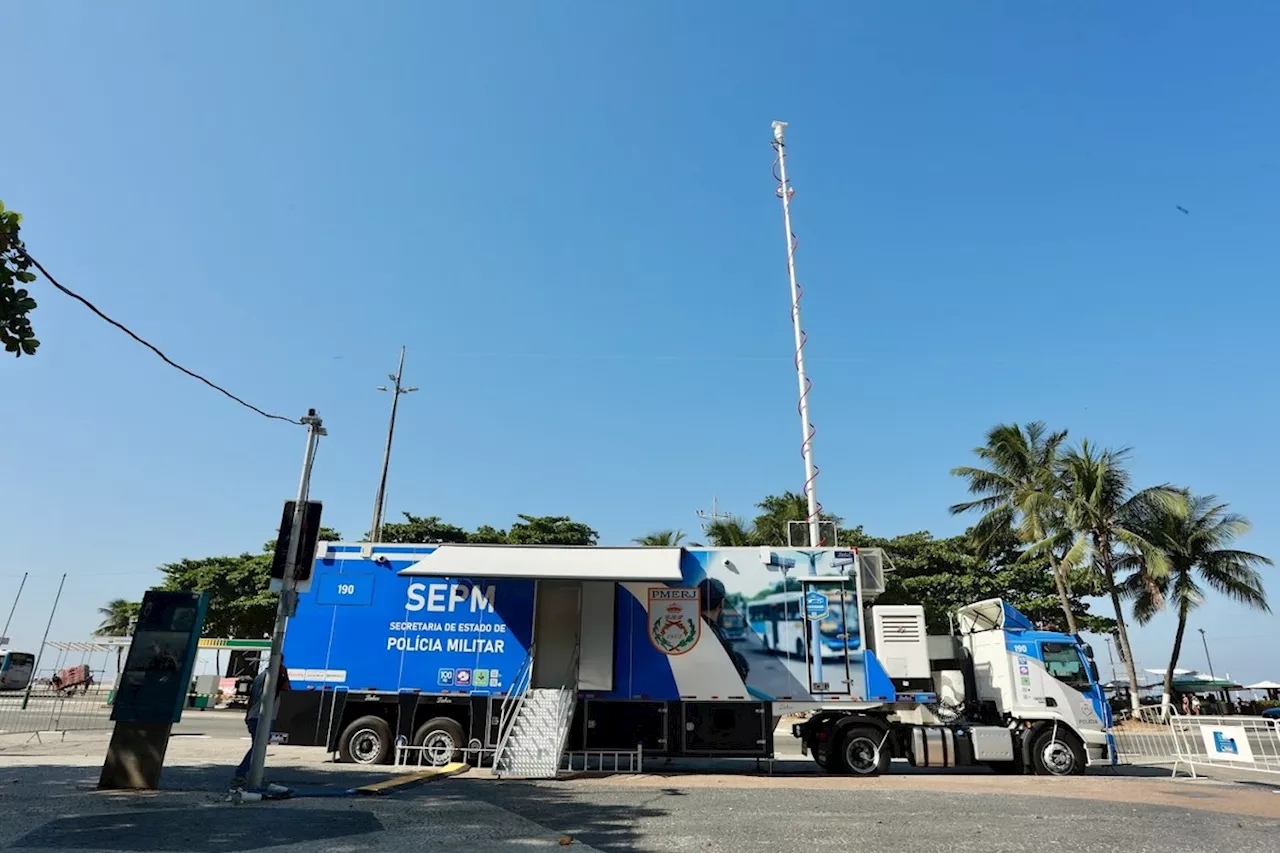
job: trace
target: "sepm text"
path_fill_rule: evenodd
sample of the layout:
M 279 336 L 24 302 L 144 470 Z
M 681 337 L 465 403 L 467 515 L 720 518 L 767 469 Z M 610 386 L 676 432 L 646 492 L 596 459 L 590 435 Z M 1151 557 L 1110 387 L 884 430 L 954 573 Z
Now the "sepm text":
M 464 607 L 469 612 L 494 612 L 493 603 L 496 591 L 493 585 L 482 591 L 478 585 L 449 582 L 429 583 L 415 582 L 408 585 L 405 611 L 451 612 Z

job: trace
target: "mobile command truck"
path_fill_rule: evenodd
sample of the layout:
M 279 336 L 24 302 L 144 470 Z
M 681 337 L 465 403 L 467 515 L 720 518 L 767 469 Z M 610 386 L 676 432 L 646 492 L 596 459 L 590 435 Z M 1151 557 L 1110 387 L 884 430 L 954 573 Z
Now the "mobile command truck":
M 998 771 L 1067 775 L 1110 760 L 1109 714 L 1089 647 L 1076 636 L 1039 630 L 1010 604 L 992 599 L 959 609 L 951 636 L 928 637 L 922 606 L 871 606 L 883 589 L 883 554 L 875 549 L 537 547 L 320 543 L 312 577 L 289 624 L 284 651 L 293 690 L 283 694 L 274 737 L 290 744 L 323 745 L 347 762 L 484 760 L 499 774 L 553 776 L 577 755 L 644 757 L 771 758 L 777 724 L 787 713 L 811 712 L 791 730 L 805 753 L 830 772 L 882 774 L 894 757 L 922 766 L 986 765 Z

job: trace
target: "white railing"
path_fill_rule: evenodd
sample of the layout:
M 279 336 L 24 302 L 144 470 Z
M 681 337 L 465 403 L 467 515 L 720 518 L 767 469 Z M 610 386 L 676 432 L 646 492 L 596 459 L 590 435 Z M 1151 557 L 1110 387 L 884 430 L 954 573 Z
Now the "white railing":
M 536 643 L 531 645 L 503 701 L 499 715 L 498 738 L 493 760 L 493 773 L 498 774 L 506 746 L 524 703 L 532 678 Z
M 633 773 L 638 774 L 643 772 L 643 744 L 638 744 L 635 750 L 599 750 L 567 751 L 563 753 L 560 768 L 562 773 Z
M 1262 717 L 1228 716 L 1178 716 L 1170 718 L 1170 726 L 1182 752 L 1182 761 L 1186 763 L 1193 777 L 1197 775 L 1197 767 L 1235 770 L 1267 774 L 1280 778 L 1280 721 Z
M 1182 769 L 1194 778 L 1198 768 L 1204 770 L 1212 768 L 1273 775 L 1280 779 L 1280 721 L 1257 716 L 1184 716 L 1171 709 L 1168 714 L 1159 706 L 1141 708 L 1135 716 L 1109 729 L 1118 764 L 1169 766 L 1174 776 Z

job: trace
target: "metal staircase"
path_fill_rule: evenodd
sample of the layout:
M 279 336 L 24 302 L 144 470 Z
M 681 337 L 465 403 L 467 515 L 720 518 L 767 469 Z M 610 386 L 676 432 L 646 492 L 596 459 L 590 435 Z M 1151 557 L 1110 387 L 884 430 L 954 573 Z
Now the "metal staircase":
M 557 688 L 530 688 L 533 649 L 504 701 L 500 718 L 499 739 L 494 758 L 493 774 L 500 777 L 555 778 L 560 770 L 576 703 L 576 680 L 567 676 L 565 686 Z M 568 673 L 577 673 L 577 651 Z

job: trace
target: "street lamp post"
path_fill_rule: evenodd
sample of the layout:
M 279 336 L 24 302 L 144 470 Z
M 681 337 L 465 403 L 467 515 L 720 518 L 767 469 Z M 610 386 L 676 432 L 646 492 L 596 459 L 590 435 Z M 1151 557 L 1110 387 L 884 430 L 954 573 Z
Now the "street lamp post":
M 1206 660 L 1209 668 L 1211 678 L 1216 679 L 1216 677 L 1207 644 L 1206 633 L 1204 628 L 1198 629 L 1202 639 L 1206 656 Z
M 375 499 L 374 510 L 369 542 L 375 543 L 380 541 L 390 456 L 398 406 L 398 400 L 401 395 L 418 391 L 417 387 L 402 387 L 402 381 L 405 353 L 405 347 L 402 346 L 397 374 L 388 374 L 389 379 L 393 382 L 392 386 L 377 386 L 378 391 L 389 391 L 394 395 L 379 484 Z

